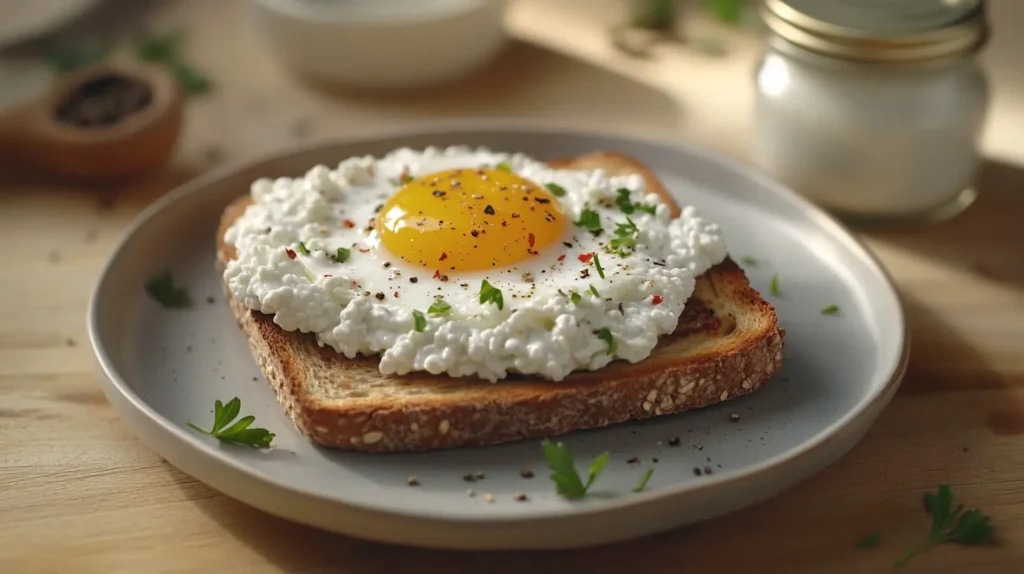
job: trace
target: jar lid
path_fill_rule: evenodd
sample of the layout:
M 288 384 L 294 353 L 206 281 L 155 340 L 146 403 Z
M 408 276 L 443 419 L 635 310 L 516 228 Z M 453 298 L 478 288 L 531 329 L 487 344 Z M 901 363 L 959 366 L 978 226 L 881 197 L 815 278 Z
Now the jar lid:
M 988 33 L 985 0 L 763 0 L 761 16 L 770 30 L 786 41 L 812 51 L 835 57 L 876 62 L 911 62 L 947 57 L 977 50 L 987 41 Z

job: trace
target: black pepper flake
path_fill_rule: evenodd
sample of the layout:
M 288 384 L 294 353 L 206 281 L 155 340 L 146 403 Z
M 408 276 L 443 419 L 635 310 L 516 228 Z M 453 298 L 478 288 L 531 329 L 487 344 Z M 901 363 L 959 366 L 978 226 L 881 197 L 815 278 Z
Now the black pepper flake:
M 375 297 L 379 300 L 384 300 L 385 296 L 386 295 L 382 292 L 379 292 L 375 294 Z
M 521 470 L 520 475 L 523 478 L 533 478 L 534 476 L 532 469 L 526 468 L 525 468 Z
M 501 223 L 502 227 L 507 227 L 507 221 L 504 221 L 504 219 Z
M 364 291 L 363 295 L 365 296 L 369 296 L 371 293 L 368 291 Z
M 518 218 L 521 216 L 517 213 L 512 213 L 511 216 L 514 219 Z
M 712 473 L 712 468 L 709 466 L 705 466 L 703 470 L 705 475 L 711 475 Z
M 442 197 L 446 195 L 446 192 L 441 190 L 434 190 L 431 194 L 435 197 Z
M 414 283 L 414 284 L 418 282 L 418 278 L 416 277 L 410 277 L 409 279 L 410 283 Z
M 702 476 L 702 472 L 700 468 L 698 467 L 694 467 L 693 470 L 693 474 L 696 476 Z
M 464 475 L 463 475 L 462 479 L 466 482 L 474 482 L 477 480 L 476 479 L 472 473 L 468 473 Z
M 378 204 L 374 209 L 373 213 L 377 214 L 378 213 L 380 212 L 383 207 L 383 204 Z
M 573 244 L 569 242 L 563 242 L 563 245 L 567 248 L 572 248 L 573 246 Z
M 488 215 L 494 215 L 495 211 L 493 207 L 489 204 L 484 208 L 484 213 Z
M 657 458 L 653 458 L 653 463 L 658 463 L 659 461 L 659 459 Z
M 544 198 L 540 197 L 534 197 L 534 200 L 538 203 L 543 204 L 547 204 L 551 202 L 551 200 L 549 199 Z
M 697 447 L 698 451 L 702 451 L 704 447 L 702 446 L 704 445 L 698 445 Z
M 634 456 L 628 460 L 627 461 L 628 464 L 636 464 L 640 462 L 640 460 L 638 456 Z
M 669 438 L 668 445 L 671 447 L 676 447 L 680 446 L 681 441 L 679 437 L 674 437 L 670 439 Z
M 215 302 L 215 298 L 211 296 L 210 296 L 206 298 L 206 302 L 209 304 L 214 304 Z
M 391 265 L 391 263 L 389 262 L 385 262 L 382 264 L 383 268 L 389 268 Z
M 523 502 L 528 501 L 527 495 L 524 493 L 519 492 L 515 496 L 515 500 L 519 502 Z
M 731 413 L 729 416 L 729 420 L 732 422 L 738 422 L 740 419 L 740 415 L 737 413 Z
M 479 231 L 474 229 L 475 230 L 471 230 L 471 234 L 474 238 L 479 236 Z

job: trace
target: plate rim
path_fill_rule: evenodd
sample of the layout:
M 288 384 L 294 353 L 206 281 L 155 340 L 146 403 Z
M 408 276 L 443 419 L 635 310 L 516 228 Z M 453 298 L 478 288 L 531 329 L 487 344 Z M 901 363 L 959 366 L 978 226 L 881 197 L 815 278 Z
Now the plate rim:
M 868 429 L 895 394 L 907 369 L 911 343 L 902 298 L 889 273 L 874 253 L 843 224 L 808 200 L 742 161 L 684 141 L 622 132 L 520 120 L 466 119 L 412 122 L 299 146 L 229 163 L 178 186 L 143 209 L 128 226 L 102 268 L 90 298 L 86 322 L 103 390 L 123 421 L 155 452 L 163 457 L 171 447 L 159 447 L 156 440 L 146 440 L 133 414 L 144 417 L 169 438 L 203 458 L 201 464 L 222 466 L 208 474 L 228 469 L 263 487 L 278 489 L 322 503 L 387 519 L 427 521 L 436 524 L 504 526 L 567 519 L 595 518 L 630 508 L 657 505 L 661 501 L 720 489 L 810 457 L 868 415 Z M 656 490 L 608 500 L 598 500 L 541 515 L 442 516 L 416 509 L 400 512 L 368 502 L 338 498 L 253 472 L 247 465 L 211 443 L 193 440 L 180 425 L 165 418 L 134 392 L 114 366 L 100 339 L 97 311 L 111 273 L 123 251 L 141 229 L 171 205 L 227 177 L 274 160 L 311 153 L 316 150 L 347 145 L 369 145 L 385 139 L 459 133 L 493 133 L 497 132 L 546 137 L 556 136 L 586 139 L 602 138 L 660 147 L 715 164 L 771 191 L 795 207 L 814 224 L 844 243 L 878 275 L 894 301 L 902 345 L 885 381 L 870 397 L 848 410 L 812 438 L 788 450 L 745 467 L 716 474 L 711 480 L 694 483 L 671 483 Z M 229 496 L 258 507 L 262 506 L 222 488 L 204 476 L 202 482 Z M 291 520 L 324 526 L 289 514 Z M 810 474 L 818 473 L 824 467 L 816 467 Z M 837 456 L 849 453 L 849 447 Z

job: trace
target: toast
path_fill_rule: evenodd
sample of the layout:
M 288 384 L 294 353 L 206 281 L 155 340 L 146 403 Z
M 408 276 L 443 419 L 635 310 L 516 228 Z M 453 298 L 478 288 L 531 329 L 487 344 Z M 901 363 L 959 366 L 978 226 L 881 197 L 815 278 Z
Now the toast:
M 272 316 L 251 310 L 228 295 L 229 304 L 258 364 L 296 427 L 316 445 L 369 452 L 417 451 L 475 445 L 487 445 L 555 435 L 700 408 L 754 392 L 781 366 L 784 336 L 774 309 L 751 287 L 741 268 L 728 258 L 698 278 L 695 289 L 682 314 L 675 332 L 662 338 L 649 357 L 635 364 L 618 360 L 597 371 L 577 371 L 558 383 L 516 374 L 495 384 L 471 377 L 458 378 L 417 372 L 398 377 L 379 373 L 377 356 L 350 358 L 318 345 L 313 334 L 285 331 L 275 324 Z M 638 173 L 644 176 L 648 190 L 658 193 L 677 216 L 680 209 L 653 173 L 634 159 L 607 151 L 547 162 L 555 168 L 604 169 L 609 173 Z M 222 268 L 235 256 L 233 247 L 224 243 L 224 233 L 251 203 L 247 194 L 225 208 L 217 238 L 218 265 Z

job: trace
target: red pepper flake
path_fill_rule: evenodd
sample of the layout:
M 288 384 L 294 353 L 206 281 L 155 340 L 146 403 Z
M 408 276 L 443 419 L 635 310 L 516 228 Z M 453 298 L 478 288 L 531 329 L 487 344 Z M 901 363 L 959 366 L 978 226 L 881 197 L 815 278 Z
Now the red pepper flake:
M 394 297 L 397 298 L 401 297 L 400 296 L 398 291 L 395 291 L 394 293 Z
M 297 256 L 295 251 L 289 248 L 286 248 L 286 253 L 289 258 L 290 259 L 294 260 Z
M 535 236 L 533 233 L 529 233 L 528 238 L 528 244 L 530 248 L 533 248 L 535 244 Z
M 442 252 L 439 258 L 439 261 L 444 261 L 448 257 L 446 252 Z
M 657 305 L 661 304 L 664 300 L 662 296 L 654 294 L 652 298 L 652 303 L 653 305 Z
M 436 270 L 433 276 L 434 279 L 440 278 L 441 275 L 440 270 Z
M 584 253 L 579 255 L 578 257 L 579 261 L 583 262 L 584 263 L 588 263 L 594 258 L 595 254 L 596 253 L 590 252 L 592 253 Z
M 561 262 L 565 262 L 564 261 L 567 255 L 563 254 L 558 257 L 557 261 Z
M 351 220 L 349 219 L 345 219 L 347 220 L 343 220 L 342 225 L 346 228 L 353 228 L 355 227 L 355 223 Z
M 371 250 L 367 248 L 360 248 L 357 250 L 361 253 L 367 253 Z
M 325 278 L 330 278 L 334 276 L 330 274 L 326 274 L 322 276 Z

